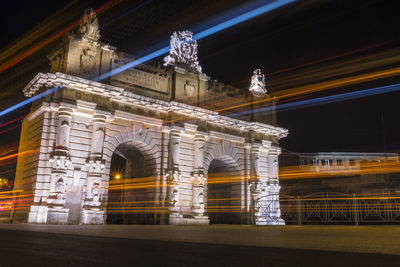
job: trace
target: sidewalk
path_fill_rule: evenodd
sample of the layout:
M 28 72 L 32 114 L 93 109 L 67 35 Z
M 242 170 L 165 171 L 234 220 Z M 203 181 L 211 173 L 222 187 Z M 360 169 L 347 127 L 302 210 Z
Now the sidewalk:
M 149 225 L 53 225 L 27 224 L 0 224 L 0 229 L 7 230 L 32 231 L 74 235 L 136 239 L 142 240 L 178 241 L 182 242 L 253 246 L 266 247 L 308 249 L 326 251 L 371 253 L 400 255 L 400 226 L 275 226 L 259 227 L 253 226 L 231 225 L 193 226 Z

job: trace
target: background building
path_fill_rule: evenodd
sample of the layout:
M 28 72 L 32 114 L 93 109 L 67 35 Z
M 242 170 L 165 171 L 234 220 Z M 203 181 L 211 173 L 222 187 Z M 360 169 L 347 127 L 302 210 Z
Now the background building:
M 379 173 L 369 173 L 363 169 L 374 167 L 378 170 L 385 167 L 384 163 L 393 162 L 399 162 L 398 153 L 369 153 L 347 152 L 321 152 L 317 153 L 307 153 L 285 154 L 280 157 L 283 172 L 291 167 L 299 171 L 299 175 L 294 179 L 282 179 L 282 194 L 297 196 L 323 192 L 336 192 L 361 194 L 398 192 L 400 189 L 400 179 L 397 173 L 383 172 Z M 320 176 L 316 175 L 310 178 L 310 173 L 316 174 L 320 173 Z

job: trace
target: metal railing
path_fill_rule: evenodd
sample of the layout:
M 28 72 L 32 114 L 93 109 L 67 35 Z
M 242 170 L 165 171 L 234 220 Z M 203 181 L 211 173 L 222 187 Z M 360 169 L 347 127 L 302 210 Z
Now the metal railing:
M 400 224 L 400 194 L 379 193 L 375 194 L 348 194 L 331 192 L 327 193 L 316 193 L 305 196 L 294 196 L 280 195 L 280 199 L 281 215 L 287 224 L 352 224 L 356 225 L 361 224 Z

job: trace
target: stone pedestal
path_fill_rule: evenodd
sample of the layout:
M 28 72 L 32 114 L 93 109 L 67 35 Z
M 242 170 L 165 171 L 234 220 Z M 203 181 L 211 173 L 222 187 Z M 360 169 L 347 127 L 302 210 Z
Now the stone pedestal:
M 169 220 L 169 224 L 180 225 L 208 225 L 209 223 L 209 221 L 208 216 L 201 216 L 203 217 L 196 218 L 192 218 L 174 217 L 170 217 Z
M 68 219 L 69 209 L 61 207 L 50 207 L 52 208 L 48 208 L 47 219 L 47 223 L 54 224 L 68 224 Z
M 81 213 L 81 224 L 104 224 L 105 222 L 105 214 L 104 210 L 97 208 L 91 208 L 89 209 L 83 209 Z
M 48 207 L 46 206 L 42 206 L 32 205 L 30 209 L 29 215 L 28 218 L 28 223 L 47 223 L 48 209 Z

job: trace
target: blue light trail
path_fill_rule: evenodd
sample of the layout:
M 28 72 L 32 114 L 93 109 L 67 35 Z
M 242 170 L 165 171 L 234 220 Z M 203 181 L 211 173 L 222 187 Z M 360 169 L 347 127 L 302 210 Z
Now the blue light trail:
M 54 87 L 50 89 L 34 96 L 6 109 L 0 112 L 0 117 L 4 116 L 4 115 L 17 109 L 32 102 L 41 98 L 58 90 L 59 89 L 63 88 L 61 87 Z
M 194 35 L 193 37 L 196 41 L 206 37 L 236 25 L 240 23 L 266 13 L 293 2 L 298 0 L 279 0 L 264 5 L 255 9 L 233 18 L 219 24 L 206 29 Z M 96 81 L 100 81 L 109 77 L 136 66 L 169 52 L 170 46 L 168 45 L 153 52 L 147 55 L 132 61 L 122 66 L 101 75 L 94 79 Z

